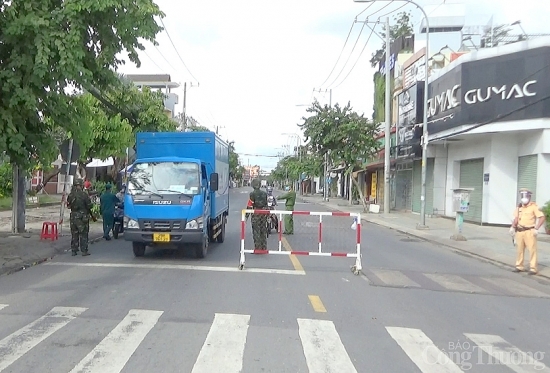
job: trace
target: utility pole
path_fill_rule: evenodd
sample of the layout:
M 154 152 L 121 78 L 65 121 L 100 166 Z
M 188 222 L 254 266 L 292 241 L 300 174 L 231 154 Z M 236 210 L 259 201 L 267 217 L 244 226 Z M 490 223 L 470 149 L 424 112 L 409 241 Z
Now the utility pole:
M 187 128 L 187 124 L 186 107 L 186 102 L 187 88 L 187 84 L 188 83 L 184 82 L 184 86 L 183 105 L 183 112 L 184 128 L 184 132 Z
M 69 140 L 68 152 L 67 157 L 67 162 L 65 178 L 63 188 L 62 199 L 60 209 L 59 231 L 59 235 L 62 236 L 62 228 L 64 220 L 64 210 L 67 197 L 66 198 L 66 193 L 68 182 L 70 175 L 70 169 L 72 161 L 72 156 L 74 141 L 71 137 Z
M 328 151 L 325 151 L 324 160 L 324 176 L 325 180 L 324 181 L 323 199 L 326 203 L 327 202 L 329 201 L 328 194 L 328 188 L 330 187 L 329 178 L 328 161 L 329 163 Z M 329 92 L 329 107 L 332 108 L 332 89 L 330 89 Z
M 386 17 L 386 38 L 385 42 L 386 46 L 385 57 L 385 149 L 384 172 L 384 215 L 388 215 L 390 211 L 390 142 L 391 120 L 391 87 L 390 80 L 391 76 L 390 57 L 391 46 L 390 35 L 390 28 L 389 17 Z

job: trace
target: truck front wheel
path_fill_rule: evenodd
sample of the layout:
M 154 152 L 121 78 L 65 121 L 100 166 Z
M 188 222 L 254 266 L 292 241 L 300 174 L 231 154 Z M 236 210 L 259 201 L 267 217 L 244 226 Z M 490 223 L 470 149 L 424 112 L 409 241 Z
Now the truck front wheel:
M 203 239 L 202 243 L 197 244 L 195 251 L 196 256 L 200 259 L 204 258 L 207 254 L 208 248 L 208 238 L 206 234 L 203 238 Z
M 222 217 L 222 223 L 220 228 L 220 232 L 216 239 L 218 243 L 223 243 L 225 239 L 226 227 L 226 216 Z
M 146 245 L 142 243 L 134 242 L 132 242 L 133 250 L 135 256 L 138 257 L 144 256 L 146 248 Z

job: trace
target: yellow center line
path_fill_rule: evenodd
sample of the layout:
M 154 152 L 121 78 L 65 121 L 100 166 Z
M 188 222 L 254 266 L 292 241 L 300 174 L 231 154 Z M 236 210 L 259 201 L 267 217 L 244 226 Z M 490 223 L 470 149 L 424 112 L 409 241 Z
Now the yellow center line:
M 313 308 L 315 312 L 319 312 L 326 313 L 327 311 L 322 302 L 319 296 L 313 295 L 308 295 L 308 297 Z
M 303 271 L 305 272 L 300 262 L 296 256 L 291 254 L 292 255 L 289 255 L 291 261 L 293 265 L 295 270 L 299 271 Z M 292 249 L 286 238 L 287 237 L 282 237 L 281 241 L 284 249 L 287 251 L 292 251 Z

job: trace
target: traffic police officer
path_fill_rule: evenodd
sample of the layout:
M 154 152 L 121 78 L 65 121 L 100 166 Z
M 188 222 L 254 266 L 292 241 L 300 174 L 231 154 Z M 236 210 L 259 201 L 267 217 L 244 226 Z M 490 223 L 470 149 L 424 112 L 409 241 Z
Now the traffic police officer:
M 531 201 L 532 192 L 523 187 L 520 191 L 520 202 L 514 213 L 514 219 L 510 229 L 510 233 L 515 236 L 517 251 L 517 255 L 514 272 L 520 272 L 524 270 L 524 253 L 526 247 L 529 250 L 530 256 L 530 270 L 529 274 L 533 275 L 537 274 L 537 239 L 538 231 L 545 221 L 545 217 L 535 202 Z

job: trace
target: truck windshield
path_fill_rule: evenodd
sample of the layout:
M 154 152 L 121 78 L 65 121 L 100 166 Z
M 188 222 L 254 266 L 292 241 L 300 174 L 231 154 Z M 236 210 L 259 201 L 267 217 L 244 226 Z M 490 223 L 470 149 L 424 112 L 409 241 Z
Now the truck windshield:
M 200 187 L 199 166 L 198 164 L 186 162 L 159 162 L 155 163 L 139 163 L 135 165 L 128 179 L 128 190 L 131 195 L 142 194 L 186 194 L 190 195 L 199 194 Z

